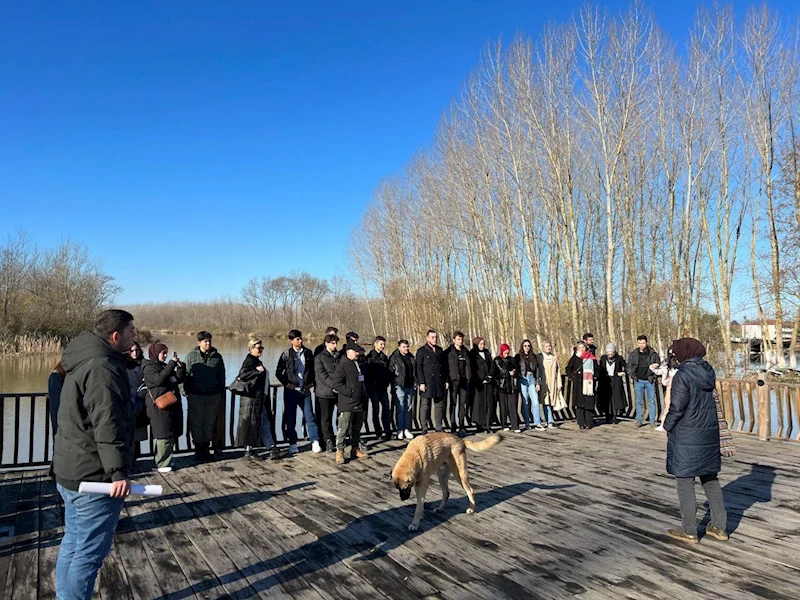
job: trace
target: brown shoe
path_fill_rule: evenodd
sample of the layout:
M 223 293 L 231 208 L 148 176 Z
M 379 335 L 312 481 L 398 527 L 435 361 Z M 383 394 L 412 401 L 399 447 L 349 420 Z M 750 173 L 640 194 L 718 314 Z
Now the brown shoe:
M 345 460 L 344 451 L 342 450 L 337 450 L 336 453 L 335 460 L 336 464 L 345 464 Z
M 360 448 L 351 451 L 351 459 L 364 459 L 369 458 L 369 454 L 364 450 Z
M 712 525 L 709 525 L 706 530 L 706 535 L 720 541 L 726 541 L 729 539 L 729 535 L 722 529 L 716 527 Z
M 666 532 L 668 536 L 674 539 L 690 544 L 698 544 L 699 540 L 697 535 L 692 535 L 688 534 L 681 529 L 668 529 Z

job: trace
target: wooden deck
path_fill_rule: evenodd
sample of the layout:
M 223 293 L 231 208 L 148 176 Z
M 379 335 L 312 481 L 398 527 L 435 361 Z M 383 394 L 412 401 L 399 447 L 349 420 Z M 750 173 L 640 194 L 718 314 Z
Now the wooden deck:
M 723 462 L 722 480 L 732 538 L 727 544 L 704 538 L 698 546 L 686 547 L 665 537 L 664 530 L 679 523 L 674 481 L 665 472 L 664 435 L 626 423 L 582 432 L 573 424 L 542 433 L 510 434 L 505 442 L 487 453 L 470 453 L 470 473 L 477 495 L 478 513 L 467 516 L 464 493 L 452 483 L 452 506 L 442 515 L 431 514 L 439 487 L 432 484 L 420 532 L 406 532 L 413 510 L 412 501 L 402 503 L 388 476 L 405 443 L 396 441 L 372 445 L 372 459 L 336 466 L 331 455 L 306 453 L 276 462 L 246 462 L 233 452 L 225 459 L 197 467 L 189 457 L 177 461 L 182 468 L 166 476 L 148 472 L 136 479 L 166 486 L 163 498 L 127 501 L 112 551 L 101 570 L 95 594 L 102 599 L 264 598 L 275 599 L 358 599 L 641 598 L 731 598 L 800 598 L 800 446 L 737 438 L 739 454 Z M 55 565 L 62 526 L 55 487 L 42 471 L 5 472 L 0 489 L 0 525 L 15 527 L 13 540 L 0 543 L 0 597 L 6 599 L 53 598 Z

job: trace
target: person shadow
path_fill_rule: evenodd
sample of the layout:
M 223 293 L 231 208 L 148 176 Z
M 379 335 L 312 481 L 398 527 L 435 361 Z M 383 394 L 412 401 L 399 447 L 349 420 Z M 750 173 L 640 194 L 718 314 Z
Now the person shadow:
M 770 502 L 772 498 L 772 488 L 776 475 L 776 467 L 752 463 L 750 472 L 741 476 L 722 487 L 723 497 L 727 514 L 727 531 L 730 535 L 738 528 L 746 512 L 758 502 Z M 701 527 L 708 525 L 711 518 L 709 506 L 707 500 L 704 506 L 706 513 L 701 522 Z
M 251 583 L 247 593 L 259 595 L 278 585 L 318 572 L 344 560 L 369 561 L 385 557 L 394 549 L 401 546 L 407 541 L 463 513 L 467 498 L 456 498 L 444 513 L 434 514 L 431 510 L 427 510 L 419 531 L 409 533 L 406 529 L 412 518 L 414 506 L 407 504 L 360 517 L 354 517 L 342 529 L 324 535 L 296 549 L 254 563 L 242 569 L 197 582 L 190 586 L 161 596 L 157 600 L 179 600 L 201 594 L 205 595 L 215 589 L 222 593 L 221 587 L 246 579 Z M 574 487 L 575 484 L 553 485 L 542 485 L 525 482 L 500 487 L 475 494 L 478 513 L 470 518 L 480 518 L 483 511 L 534 489 L 550 490 Z

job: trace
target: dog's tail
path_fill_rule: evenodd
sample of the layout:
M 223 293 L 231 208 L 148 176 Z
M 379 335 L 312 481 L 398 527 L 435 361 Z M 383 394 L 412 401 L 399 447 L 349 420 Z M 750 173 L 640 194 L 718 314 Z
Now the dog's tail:
M 469 440 L 464 440 L 465 446 L 469 449 L 475 451 L 485 451 L 495 446 L 503 440 L 503 436 L 499 433 L 495 433 L 478 442 L 473 442 Z

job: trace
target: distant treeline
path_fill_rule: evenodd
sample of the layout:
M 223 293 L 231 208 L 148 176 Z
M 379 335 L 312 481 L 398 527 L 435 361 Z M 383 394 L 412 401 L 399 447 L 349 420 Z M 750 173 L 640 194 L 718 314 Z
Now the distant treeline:
M 111 276 L 105 273 L 100 262 L 92 258 L 86 247 L 71 240 L 66 240 L 56 247 L 43 249 L 33 245 L 23 231 L 0 242 L 0 354 L 55 352 L 60 349 L 62 341 L 91 326 L 97 313 L 112 300 L 118 291 Z

